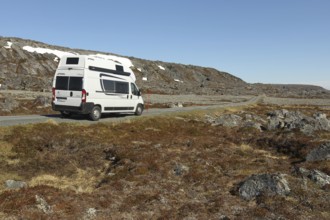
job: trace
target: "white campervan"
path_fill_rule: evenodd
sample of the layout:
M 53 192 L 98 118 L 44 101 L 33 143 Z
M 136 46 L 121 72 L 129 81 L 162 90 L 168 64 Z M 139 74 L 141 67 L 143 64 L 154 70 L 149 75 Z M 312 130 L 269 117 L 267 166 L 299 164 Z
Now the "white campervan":
M 62 116 L 69 116 L 73 113 L 88 114 L 92 120 L 98 120 L 102 113 L 133 113 L 137 115 L 141 115 L 144 107 L 144 103 L 139 90 L 135 83 L 135 76 L 132 70 L 128 67 L 109 59 L 101 58 L 94 56 L 80 55 L 78 56 L 65 56 L 61 58 L 59 65 L 54 76 L 52 92 L 52 106 L 53 110 L 61 112 Z

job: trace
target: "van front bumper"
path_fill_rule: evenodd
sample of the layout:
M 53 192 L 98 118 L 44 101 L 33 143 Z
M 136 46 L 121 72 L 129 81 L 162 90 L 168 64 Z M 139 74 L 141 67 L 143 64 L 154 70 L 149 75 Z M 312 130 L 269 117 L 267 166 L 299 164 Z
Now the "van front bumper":
M 82 103 L 81 106 L 77 107 L 73 106 L 59 105 L 55 105 L 57 104 L 52 103 L 52 109 L 55 111 L 65 111 L 70 112 L 83 114 L 87 114 L 91 113 L 94 106 L 94 103 L 90 102 L 86 102 L 88 103 Z

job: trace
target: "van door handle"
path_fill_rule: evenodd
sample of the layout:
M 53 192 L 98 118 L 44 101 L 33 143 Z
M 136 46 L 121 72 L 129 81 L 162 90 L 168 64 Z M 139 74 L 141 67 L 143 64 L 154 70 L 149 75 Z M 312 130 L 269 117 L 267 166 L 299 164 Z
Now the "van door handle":
M 129 99 L 129 95 L 127 95 L 127 99 Z
M 73 92 L 71 90 L 70 95 L 71 98 L 73 96 Z
M 132 100 L 132 95 L 130 97 Z

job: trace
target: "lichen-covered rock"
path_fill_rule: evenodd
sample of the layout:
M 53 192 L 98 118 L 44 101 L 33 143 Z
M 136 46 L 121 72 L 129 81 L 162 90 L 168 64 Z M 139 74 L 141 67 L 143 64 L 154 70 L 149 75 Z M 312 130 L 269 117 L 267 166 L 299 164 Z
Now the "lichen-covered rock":
M 252 175 L 242 182 L 241 182 L 238 190 L 239 194 L 240 197 L 246 200 L 251 200 L 255 198 L 260 195 L 265 195 L 269 196 L 278 195 L 282 195 L 284 196 L 289 194 L 290 193 L 290 189 L 288 183 L 283 174 L 259 174 L 257 175 Z

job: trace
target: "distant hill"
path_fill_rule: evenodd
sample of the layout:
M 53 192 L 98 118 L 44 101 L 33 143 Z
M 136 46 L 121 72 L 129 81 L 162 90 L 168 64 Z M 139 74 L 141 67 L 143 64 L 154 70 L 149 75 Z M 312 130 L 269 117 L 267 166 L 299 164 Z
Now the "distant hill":
M 137 83 L 141 90 L 153 93 L 170 94 L 205 94 L 252 95 L 263 94 L 284 97 L 288 96 L 293 97 L 330 97 L 330 91 L 317 86 L 301 85 L 283 85 L 261 84 L 250 84 L 245 82 L 239 78 L 225 72 L 219 71 L 213 68 L 201 67 L 197 66 L 146 60 L 133 57 L 126 57 L 133 63 L 132 68 L 137 78 Z M 53 77 L 61 54 L 65 53 L 80 54 L 94 54 L 115 55 L 109 53 L 69 48 L 51 45 L 40 42 L 11 37 L 0 37 L 0 79 L 1 89 L 27 90 L 38 91 L 50 91 Z M 124 56 L 114 55 L 120 57 Z

